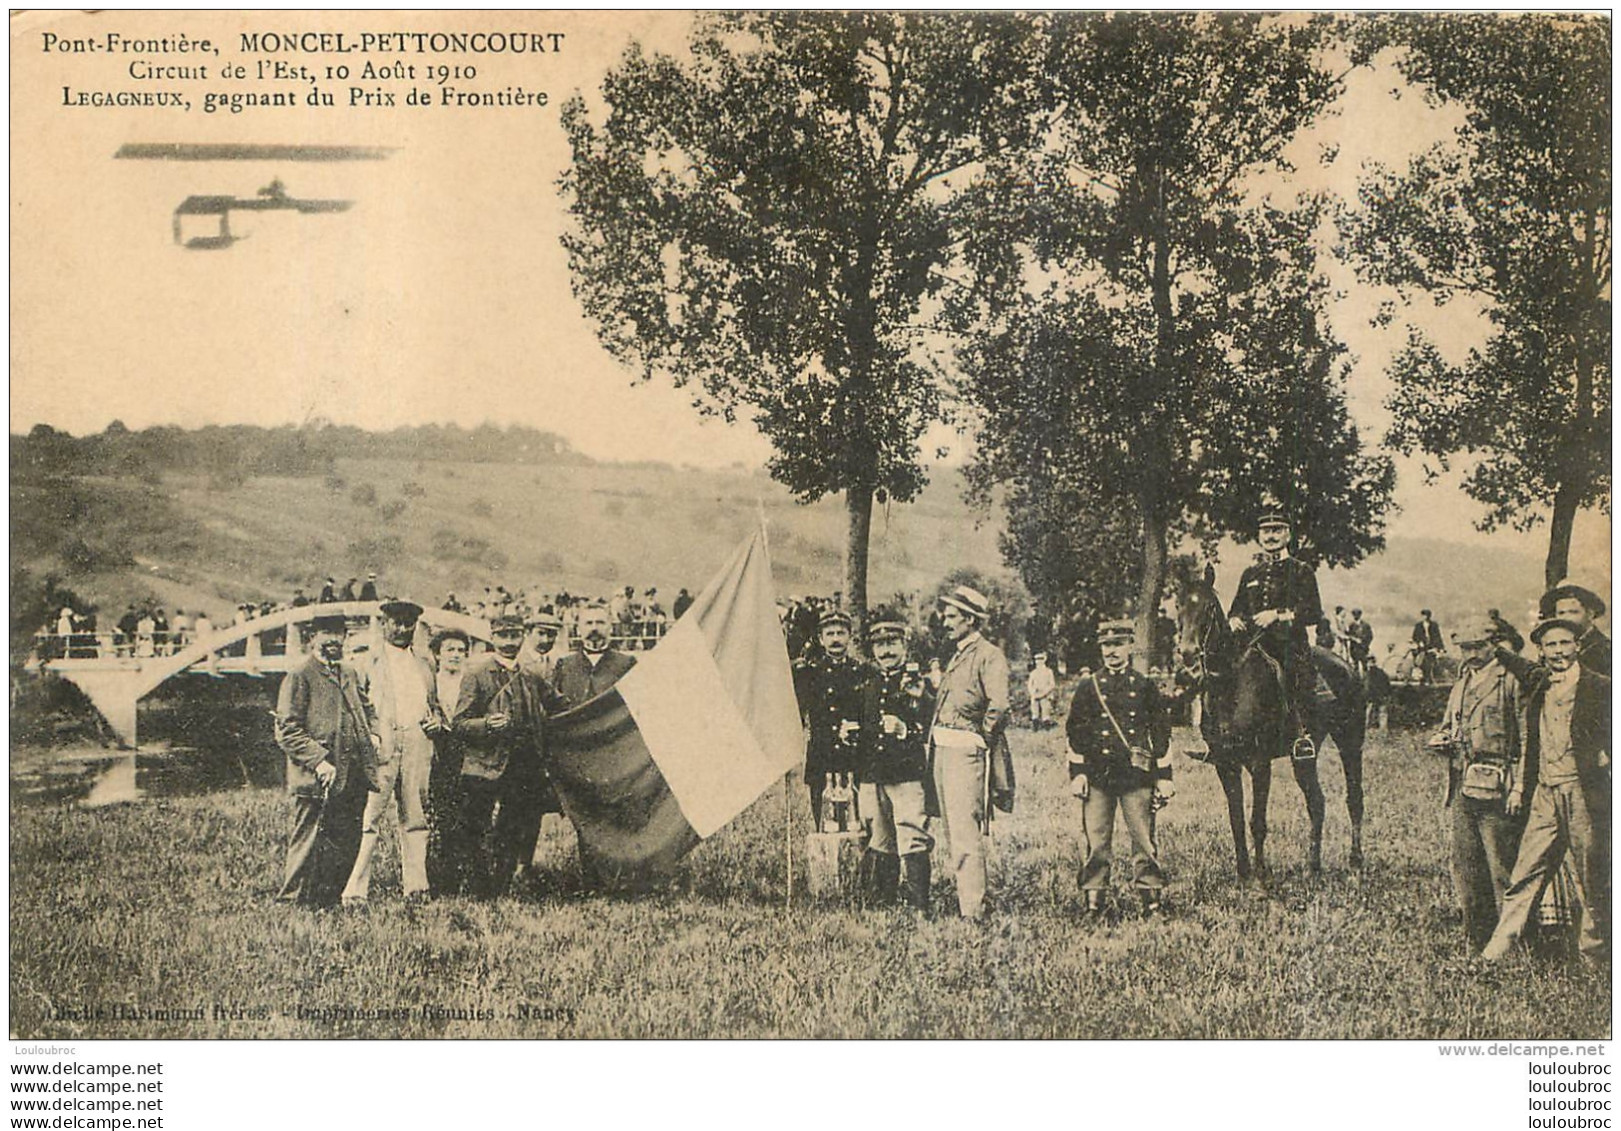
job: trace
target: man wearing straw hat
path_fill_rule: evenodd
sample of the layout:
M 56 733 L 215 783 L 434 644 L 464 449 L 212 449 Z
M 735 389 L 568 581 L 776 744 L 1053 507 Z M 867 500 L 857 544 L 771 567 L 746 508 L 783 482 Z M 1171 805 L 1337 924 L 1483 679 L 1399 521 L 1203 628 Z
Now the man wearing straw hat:
M 1166 878 L 1157 855 L 1152 814 L 1156 801 L 1162 804 L 1173 794 L 1168 754 L 1171 725 L 1168 710 L 1154 683 L 1130 665 L 1135 629 L 1131 620 L 1108 620 L 1099 624 L 1098 640 L 1103 659 L 1103 669 L 1080 679 L 1065 726 L 1070 752 L 1071 793 L 1081 800 L 1085 857 L 1079 877 L 1089 916 L 1101 911 L 1110 880 L 1115 813 L 1118 807 L 1132 842 L 1132 885 L 1145 915 L 1159 909 Z
M 983 917 L 987 880 L 983 832 L 988 830 L 992 806 L 1011 812 L 1013 800 L 1012 767 L 1004 733 L 1009 703 L 1009 667 L 1005 655 L 980 633 L 989 611 L 987 597 L 969 586 L 959 586 L 939 599 L 940 620 L 956 646 L 941 678 L 930 738 L 933 778 L 942 811 L 948 848 L 948 863 L 955 882 L 961 916 L 974 921 Z

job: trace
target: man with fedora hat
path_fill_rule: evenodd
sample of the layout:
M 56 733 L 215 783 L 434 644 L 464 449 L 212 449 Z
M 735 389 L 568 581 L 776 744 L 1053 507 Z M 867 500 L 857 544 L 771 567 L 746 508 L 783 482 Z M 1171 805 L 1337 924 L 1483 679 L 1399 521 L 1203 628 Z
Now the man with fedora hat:
M 1511 805 L 1521 801 L 1527 788 L 1534 789 L 1518 855 L 1497 925 L 1481 956 L 1489 960 L 1504 958 L 1525 929 L 1529 916 L 1562 861 L 1569 857 L 1582 909 L 1578 945 L 1584 960 L 1607 960 L 1610 940 L 1611 734 L 1610 680 L 1582 667 L 1578 657 L 1584 625 L 1558 617 L 1540 622 L 1531 632 L 1531 640 L 1541 648 L 1546 675 L 1526 695 L 1524 774 L 1509 796 Z
M 381 822 L 392 802 L 397 814 L 403 889 L 407 902 L 420 902 L 428 897 L 427 861 L 429 837 L 428 802 L 435 739 L 447 727 L 438 701 L 435 676 L 428 662 L 412 650 L 422 607 L 414 602 L 392 598 L 382 603 L 384 645 L 367 659 L 361 671 L 362 683 L 377 714 L 380 738 L 377 790 L 367 800 L 357 857 L 342 898 L 346 906 L 363 906 L 369 897 L 373 860 Z
M 860 756 L 858 746 L 862 702 L 861 687 L 868 674 L 865 665 L 850 653 L 851 617 L 831 607 L 822 613 L 818 626 L 820 653 L 816 659 L 801 661 L 794 669 L 795 690 L 806 734 L 806 758 L 804 778 L 808 788 L 815 832 L 824 831 L 823 799 L 832 789 L 834 816 L 840 832 L 846 831 L 851 813 Z
M 1245 569 L 1229 612 L 1230 624 L 1235 632 L 1255 634 L 1256 642 L 1277 667 L 1287 719 L 1287 733 L 1292 736 L 1290 755 L 1299 761 L 1316 757 L 1304 714 L 1315 692 L 1316 676 L 1307 632 L 1321 621 L 1323 613 L 1314 569 L 1291 554 L 1292 530 L 1288 515 L 1280 508 L 1272 507 L 1262 512 L 1256 529 L 1261 550 L 1256 563 Z
M 862 687 L 859 741 L 861 759 L 860 774 L 871 827 L 864 872 L 869 880 L 869 894 L 879 906 L 893 904 L 899 892 L 909 906 L 924 912 L 929 910 L 932 839 L 927 831 L 927 817 L 939 809 L 928 786 L 928 736 L 935 703 L 916 663 L 907 663 L 907 624 L 893 611 L 877 610 L 868 631 L 874 669 Z
M 531 863 L 523 858 L 525 844 L 532 855 L 536 829 L 551 793 L 545 773 L 545 721 L 553 692 L 538 670 L 519 659 L 526 632 L 522 616 L 500 614 L 491 619 L 491 635 L 495 650 L 468 669 L 451 723 L 463 751 L 461 845 L 460 858 L 469 862 L 476 894 L 490 899 L 505 893 L 518 865 Z
M 987 597 L 970 586 L 958 586 L 938 599 L 941 623 L 954 643 L 954 652 L 942 674 L 930 736 L 932 774 L 945 826 L 949 861 L 963 918 L 982 919 L 987 882 L 983 832 L 988 829 L 992 806 L 1011 812 L 1013 801 L 1012 765 L 1004 732 L 1009 704 L 1009 667 L 1004 653 L 980 633 L 989 613 Z
M 1447 785 L 1443 802 L 1450 814 L 1451 872 L 1470 951 L 1476 954 L 1485 946 L 1498 920 L 1519 846 L 1524 766 L 1520 732 L 1521 695 L 1519 683 L 1491 652 L 1502 630 L 1487 616 L 1468 619 L 1452 636 L 1462 655 L 1459 675 L 1451 692 L 1442 724 L 1429 746 L 1448 757 Z
M 1168 709 L 1154 682 L 1130 665 L 1136 628 L 1130 619 L 1100 622 L 1097 637 L 1103 660 L 1102 670 L 1082 676 L 1072 701 L 1066 725 L 1071 793 L 1081 800 L 1085 858 L 1078 877 L 1089 915 L 1099 912 L 1110 881 L 1114 821 L 1117 807 L 1124 819 L 1132 844 L 1132 884 L 1145 914 L 1159 908 L 1166 877 L 1158 859 L 1152 814 L 1156 802 L 1162 804 L 1172 796 L 1172 773 L 1168 757 L 1171 724 Z
M 1583 669 L 1609 677 L 1611 673 L 1611 641 L 1593 622 L 1606 612 L 1606 604 L 1593 590 L 1566 579 L 1542 596 L 1538 613 L 1542 619 L 1560 619 L 1570 622 L 1578 628 L 1578 661 Z
M 311 655 L 281 681 L 275 718 L 275 738 L 287 758 L 287 788 L 294 806 L 278 900 L 316 907 L 336 906 L 358 851 L 367 799 L 377 782 L 377 716 L 363 691 L 359 677 L 343 660 L 347 626 L 343 616 L 322 616 L 311 622 Z

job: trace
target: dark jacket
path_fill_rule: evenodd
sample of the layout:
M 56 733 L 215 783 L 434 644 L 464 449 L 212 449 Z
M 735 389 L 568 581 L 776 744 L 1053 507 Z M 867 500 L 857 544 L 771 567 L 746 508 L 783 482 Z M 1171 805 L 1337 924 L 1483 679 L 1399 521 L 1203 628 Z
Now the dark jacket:
M 828 773 L 852 773 L 858 769 L 860 754 L 856 744 L 842 742 L 838 736 L 843 722 L 859 722 L 862 710 L 862 686 L 868 674 L 867 666 L 848 658 L 836 661 L 825 657 L 820 660 L 797 665 L 794 672 L 795 689 L 802 720 L 807 728 L 806 781 L 814 781 Z
M 603 654 L 594 667 L 582 652 L 571 652 L 561 657 L 556 663 L 551 680 L 553 688 L 565 705 L 565 709 L 573 709 L 604 693 L 635 666 L 636 657 L 611 648 Z
M 371 737 L 378 730 L 377 715 L 362 691 L 358 674 L 343 663 L 329 668 L 315 656 L 286 675 L 279 690 L 276 717 L 276 742 L 287 757 L 287 788 L 290 795 L 318 797 L 322 794 L 314 769 L 321 761 L 330 761 L 337 771 L 330 792 L 342 793 L 356 774 L 363 776 L 370 788 L 377 788 L 377 752 Z
M 545 719 L 552 692 L 538 672 L 521 664 L 513 670 L 500 666 L 493 654 L 469 665 L 463 676 L 459 700 L 452 717 L 452 733 L 463 749 L 463 774 L 490 780 L 500 779 L 510 768 L 523 773 L 541 775 L 545 752 Z M 488 716 L 499 712 L 508 715 L 511 723 L 503 730 L 495 731 L 488 727 Z
M 1154 682 L 1136 670 L 1129 668 L 1119 674 L 1101 670 L 1081 677 L 1066 722 L 1072 776 L 1083 772 L 1103 789 L 1112 791 L 1140 788 L 1172 777 L 1168 756 L 1171 722 L 1167 705 Z M 1147 753 L 1151 766 L 1133 765 L 1132 747 Z
M 1308 630 L 1323 619 L 1323 611 L 1314 569 L 1292 556 L 1275 560 L 1264 559 L 1247 568 L 1242 575 L 1229 615 L 1251 623 L 1262 610 L 1293 613 L 1293 623 L 1278 622 L 1261 632 L 1262 639 L 1276 659 L 1291 649 L 1303 654 L 1309 645 Z
M 1444 643 L 1439 623 L 1433 620 L 1426 621 L 1422 619 L 1414 624 L 1411 640 L 1413 644 L 1425 649 L 1440 651 L 1444 651 Z
M 1612 781 L 1611 756 L 1611 680 L 1585 668 L 1580 671 L 1570 724 L 1572 751 L 1587 807 L 1599 835 L 1608 842 Z M 1541 750 L 1540 719 L 1548 685 L 1544 681 L 1527 695 L 1525 709 L 1524 780 L 1528 800 L 1531 787 L 1538 784 Z
M 859 739 L 861 780 L 887 785 L 924 781 L 928 776 L 928 739 L 935 708 L 934 698 L 921 674 L 909 673 L 903 667 L 888 673 L 874 670 L 863 686 Z M 884 734 L 882 719 L 886 714 L 900 719 L 905 729 L 904 735 Z

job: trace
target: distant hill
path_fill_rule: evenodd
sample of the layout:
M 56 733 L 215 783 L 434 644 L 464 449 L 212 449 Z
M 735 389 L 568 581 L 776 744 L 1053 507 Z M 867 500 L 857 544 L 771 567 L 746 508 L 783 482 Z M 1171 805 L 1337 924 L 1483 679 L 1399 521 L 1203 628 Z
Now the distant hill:
M 560 463 L 500 463 L 418 458 L 333 459 L 321 475 L 220 474 L 140 467 L 137 474 L 58 476 L 47 466 L 14 467 L 10 493 L 13 575 L 21 566 L 36 580 L 52 572 L 107 613 L 144 599 L 221 616 L 241 600 L 285 600 L 297 584 L 314 593 L 329 573 L 341 582 L 377 569 L 383 590 L 437 606 L 452 590 L 465 599 L 490 585 L 606 596 L 619 586 L 656 587 L 667 605 L 681 586 L 697 591 L 754 523 L 762 505 L 768 518 L 778 590 L 786 596 L 840 589 L 845 519 L 840 499 L 799 506 L 782 487 L 759 473 L 587 462 L 561 451 Z M 1541 559 L 1523 552 L 1435 540 L 1392 538 L 1386 551 L 1351 571 L 1320 572 L 1325 605 L 1361 606 L 1376 631 L 1376 647 L 1406 639 L 1419 608 L 1430 607 L 1448 630 L 1466 613 L 1496 606 L 1521 627 L 1541 587 Z M 997 545 L 1000 517 L 978 515 L 963 502 L 959 473 L 939 468 L 918 502 L 878 509 L 872 528 L 870 598 L 933 588 L 948 571 L 963 566 L 1006 576 Z M 1251 550 L 1229 546 L 1218 564 L 1218 587 L 1228 600 Z M 1582 575 L 1608 585 L 1608 560 L 1582 563 Z

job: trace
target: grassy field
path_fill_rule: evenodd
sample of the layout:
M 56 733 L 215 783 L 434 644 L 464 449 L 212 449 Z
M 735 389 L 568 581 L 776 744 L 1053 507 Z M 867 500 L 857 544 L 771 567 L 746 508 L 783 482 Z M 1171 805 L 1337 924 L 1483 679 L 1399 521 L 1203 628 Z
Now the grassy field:
M 1368 752 L 1367 866 L 1350 872 L 1340 773 L 1331 752 L 1323 767 L 1330 808 L 1323 877 L 1304 872 L 1304 804 L 1285 772 L 1271 802 L 1273 880 L 1265 887 L 1236 882 L 1215 774 L 1178 758 L 1179 795 L 1160 822 L 1163 858 L 1172 878 L 1169 913 L 1146 923 L 1127 910 L 1105 923 L 1083 923 L 1075 880 L 1079 849 L 1079 806 L 1064 791 L 1060 732 L 1018 731 L 1014 745 L 1021 785 L 1018 813 L 998 823 L 992 853 L 993 918 L 985 927 L 839 904 L 784 906 L 783 799 L 779 788 L 693 853 L 667 891 L 637 900 L 574 893 L 572 833 L 548 821 L 541 857 L 551 890 L 486 906 L 453 898 L 410 914 L 399 901 L 393 847 L 385 848 L 380 895 L 367 915 L 291 911 L 271 903 L 287 802 L 266 787 L 186 794 L 98 812 L 76 808 L 45 791 L 11 791 L 11 1010 L 13 1037 L 649 1037 L 1590 1038 L 1610 1035 L 1609 982 L 1553 962 L 1525 959 L 1483 974 L 1468 966 L 1451 893 L 1437 792 L 1440 771 L 1410 732 L 1375 736 Z M 309 1015 L 342 1007 L 403 1009 L 404 1020 L 367 1021 Z M 204 1010 L 204 1020 L 118 1019 L 116 1010 Z M 797 829 L 807 818 L 796 788 Z

